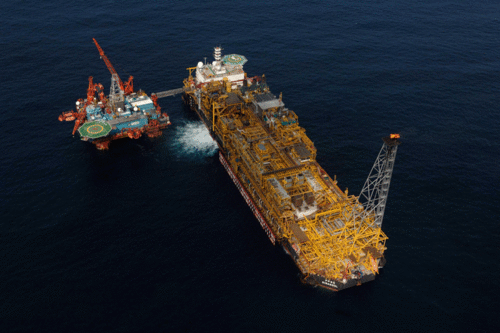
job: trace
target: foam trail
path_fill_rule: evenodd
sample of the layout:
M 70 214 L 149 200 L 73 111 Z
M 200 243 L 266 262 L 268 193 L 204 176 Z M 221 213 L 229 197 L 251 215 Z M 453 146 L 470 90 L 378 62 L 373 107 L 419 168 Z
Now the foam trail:
M 176 131 L 176 139 L 179 150 L 183 155 L 204 156 L 211 156 L 215 154 L 218 148 L 217 144 L 211 137 L 208 131 L 202 122 L 190 122 L 178 127 Z

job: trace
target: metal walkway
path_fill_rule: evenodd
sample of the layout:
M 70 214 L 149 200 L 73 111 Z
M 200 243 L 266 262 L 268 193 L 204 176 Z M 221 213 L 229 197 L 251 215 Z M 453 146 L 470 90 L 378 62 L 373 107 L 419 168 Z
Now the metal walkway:
M 154 93 L 158 98 L 162 98 L 176 95 L 183 92 L 184 90 L 184 88 L 177 88 L 179 89 L 174 89 L 165 91 L 157 92 L 159 93 Z

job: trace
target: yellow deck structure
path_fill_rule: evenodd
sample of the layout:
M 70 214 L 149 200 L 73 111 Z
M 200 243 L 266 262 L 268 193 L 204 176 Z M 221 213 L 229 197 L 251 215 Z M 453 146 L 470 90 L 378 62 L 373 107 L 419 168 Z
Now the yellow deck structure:
M 361 279 L 370 280 L 377 274 L 380 262 L 383 258 L 387 237 L 374 221 L 375 215 L 366 214 L 357 197 L 340 190 L 336 179 L 329 176 L 316 161 L 316 148 L 299 123 L 296 113 L 284 106 L 281 95 L 277 97 L 271 93 L 263 77 L 246 78 L 237 81 L 224 78 L 202 82 L 192 77 L 193 68 L 189 68 L 190 74 L 184 81 L 184 99 L 204 122 L 219 146 L 222 162 L 227 161 L 229 174 L 234 173 L 244 190 L 249 196 L 277 240 L 292 257 L 303 275 L 305 281 L 339 291 L 347 284 L 360 284 Z

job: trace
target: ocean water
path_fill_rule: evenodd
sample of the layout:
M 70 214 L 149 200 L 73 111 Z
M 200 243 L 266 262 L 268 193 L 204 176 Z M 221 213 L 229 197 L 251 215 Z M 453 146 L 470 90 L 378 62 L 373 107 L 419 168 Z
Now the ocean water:
M 499 332 L 499 244 L 500 81 L 500 3 L 496 1 L 433 0 L 427 1 L 285 1 L 263 2 L 221 1 L 217 3 L 104 1 L 83 4 L 15 0 L 1 4 L 0 70 L 2 81 L 0 128 L 2 139 L 0 178 L 0 332 L 348 332 Z M 124 81 L 133 74 L 135 86 L 149 93 L 181 87 L 188 68 L 212 56 L 214 46 L 222 45 L 225 54 L 236 53 L 247 56 L 246 72 L 251 76 L 265 73 L 272 91 L 297 113 L 301 124 L 318 147 L 318 162 L 351 193 L 359 193 L 381 146 L 381 137 L 398 131 L 403 142 L 398 151 L 383 227 L 388 237 L 387 264 L 377 280 L 336 294 L 301 284 L 294 264 L 280 247 L 273 247 L 218 160 L 217 148 L 195 115 L 185 109 L 179 96 L 159 100 L 174 124 L 160 138 L 114 141 L 106 152 L 71 136 L 72 124 L 56 121 L 59 114 L 74 107 L 75 100 L 85 96 L 89 75 L 109 89 L 110 75 L 91 40 L 95 37 Z

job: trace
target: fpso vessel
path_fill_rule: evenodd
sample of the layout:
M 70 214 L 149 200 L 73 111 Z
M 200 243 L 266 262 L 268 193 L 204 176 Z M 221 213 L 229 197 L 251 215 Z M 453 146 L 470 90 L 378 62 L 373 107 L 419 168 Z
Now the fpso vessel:
M 189 76 L 184 82 L 184 102 L 198 114 L 219 146 L 219 159 L 273 244 L 278 242 L 292 258 L 302 274 L 303 282 L 337 291 L 373 280 L 385 261 L 383 255 L 387 238 L 381 227 L 391 176 L 400 136 L 395 134 L 383 139 L 384 143 L 360 196 L 348 195 L 348 190 L 342 191 L 337 184 L 316 161 L 316 148 L 300 126 L 295 112 L 285 107 L 281 95 L 277 97 L 271 93 L 264 76 L 248 78 L 242 67 L 247 61 L 243 55 L 232 54 L 222 57 L 221 48 L 215 47 L 213 63 L 199 62 L 196 67 L 188 68 Z

